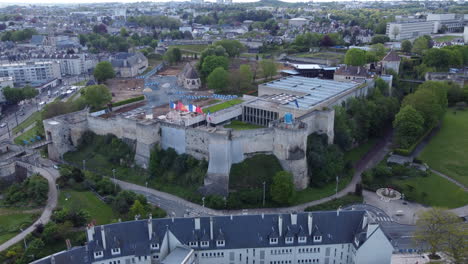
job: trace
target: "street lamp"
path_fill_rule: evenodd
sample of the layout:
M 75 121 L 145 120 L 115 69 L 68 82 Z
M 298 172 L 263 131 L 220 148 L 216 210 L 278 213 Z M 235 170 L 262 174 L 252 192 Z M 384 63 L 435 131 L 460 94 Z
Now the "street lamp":
M 335 195 L 337 196 L 338 188 L 339 181 L 339 177 L 337 175 L 336 177 L 336 184 L 335 193 L 336 191 Z
M 25 237 L 23 237 L 23 240 L 25 249 L 27 249 L 27 245 Z M 24 231 L 21 227 L 20 229 L 22 233 Z
M 112 169 L 114 181 L 114 191 L 116 191 L 116 187 L 115 174 L 115 170 L 116 172 L 115 168 L 113 169 Z
M 263 185 L 263 206 L 265 206 L 265 201 L 266 187 L 266 183 L 264 180 Z
M 203 195 L 202 200 L 202 206 L 205 207 L 205 198 Z
M 9 124 L 8 119 L 6 123 L 8 134 L 8 138 L 12 137 L 11 136 L 9 126 Z

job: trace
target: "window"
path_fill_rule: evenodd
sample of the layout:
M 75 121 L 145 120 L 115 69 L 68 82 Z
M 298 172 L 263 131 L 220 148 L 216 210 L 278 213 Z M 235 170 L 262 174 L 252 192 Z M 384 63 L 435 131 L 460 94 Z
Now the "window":
M 101 251 L 96 251 L 98 252 L 94 252 L 94 257 L 97 258 L 103 257 L 103 252 Z
M 286 244 L 292 244 L 294 242 L 294 238 L 292 237 L 286 237 L 286 242 L 285 240 Z
M 151 245 L 151 249 L 155 250 L 153 249 L 159 249 L 159 244 L 157 243 L 152 243 Z
M 112 248 L 111 250 L 111 254 L 114 255 L 120 254 L 120 248 Z
M 190 243 L 189 241 L 189 246 L 193 247 L 197 247 L 198 246 L 198 242 L 196 241 L 191 241 Z
M 201 241 L 201 247 L 208 247 L 209 246 L 209 242 L 207 241 Z
M 220 247 L 225 246 L 225 241 L 223 240 L 217 240 L 216 243 L 217 246 Z
M 301 243 L 305 243 L 307 240 L 308 239 L 304 236 L 300 236 L 298 239 L 298 242 Z
M 270 238 L 270 244 L 277 244 L 278 242 L 278 238 Z
M 313 238 L 314 242 L 321 242 L 322 238 L 321 236 L 314 236 Z

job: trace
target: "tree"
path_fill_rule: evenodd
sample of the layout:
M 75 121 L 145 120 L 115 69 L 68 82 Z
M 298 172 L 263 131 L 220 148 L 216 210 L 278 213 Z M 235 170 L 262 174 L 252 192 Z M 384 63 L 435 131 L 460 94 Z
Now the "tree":
M 321 46 L 330 47 L 335 45 L 335 43 L 331 37 L 327 34 L 328 35 L 324 35 L 320 43 Z
M 227 86 L 227 84 L 229 76 L 228 72 L 222 67 L 217 67 L 210 73 L 207 79 L 207 84 L 209 89 L 212 89 L 216 91 L 220 91 L 224 90 Z
M 376 88 L 383 94 L 384 94 L 388 95 L 389 91 L 388 90 L 389 86 L 387 82 L 386 82 L 382 79 L 381 78 L 377 78 L 375 82 L 375 88 Z
M 424 131 L 424 120 L 423 116 L 410 105 L 407 105 L 402 108 L 396 116 L 393 125 L 395 129 L 395 135 L 396 143 L 402 148 L 408 148 L 421 136 Z
M 386 52 L 385 46 L 383 44 L 379 43 L 371 45 L 371 50 L 379 60 L 385 56 Z
M 215 45 L 220 46 L 222 46 L 226 51 L 229 57 L 235 57 L 239 56 L 241 52 L 245 50 L 245 49 L 244 45 L 237 40 L 231 40 L 225 39 L 227 40 L 221 40 L 216 42 Z
M 96 66 L 93 73 L 94 76 L 98 82 L 99 83 L 101 83 L 107 80 L 115 77 L 115 72 L 113 68 L 111 63 L 107 61 L 101 61 L 103 62 L 99 62 Z
M 15 104 L 23 100 L 33 98 L 39 94 L 38 90 L 32 87 L 28 86 L 26 86 L 22 88 L 12 88 L 8 86 L 3 89 L 3 93 L 4 95 L 6 100 L 11 103 Z
M 395 40 L 400 33 L 400 29 L 398 27 L 394 26 L 391 33 L 393 36 Z
M 206 57 L 204 60 L 201 71 L 202 79 L 204 79 L 212 73 L 216 68 L 220 67 L 227 71 L 228 70 L 229 62 L 228 58 L 223 56 L 209 55 L 211 56 Z
M 347 50 L 344 61 L 344 63 L 348 65 L 357 66 L 363 66 L 366 62 L 366 51 L 360 49 L 354 48 Z
M 402 51 L 407 53 L 411 52 L 413 46 L 411 42 L 408 40 L 404 40 L 403 42 L 402 40 L 401 47 Z
M 146 212 L 145 208 L 138 199 L 136 199 L 130 209 L 129 213 L 130 217 L 133 217 L 138 216 L 142 217 L 146 216 Z
M 414 240 L 419 244 L 427 245 L 429 246 L 432 257 L 437 257 L 436 252 L 446 249 L 447 252 L 452 251 L 451 247 L 454 246 L 455 254 L 451 254 L 458 258 L 459 253 L 466 254 L 466 251 L 462 252 L 458 252 L 457 245 L 453 245 L 454 241 L 456 243 L 457 239 L 453 240 L 453 236 L 457 229 L 461 231 L 462 225 L 458 225 L 460 221 L 459 217 L 455 214 L 449 211 L 438 208 L 432 208 L 432 209 L 421 211 L 418 215 L 418 219 L 416 222 L 416 229 L 414 233 Z M 466 235 L 466 227 L 464 232 Z M 464 247 L 466 250 L 466 243 Z M 466 242 L 466 236 L 465 239 L 465 244 Z
M 178 48 L 171 47 L 164 55 L 164 59 L 171 64 L 180 62 L 182 59 L 182 55 L 180 49 Z
M 246 90 L 251 88 L 252 87 L 253 75 L 250 65 L 246 64 L 242 64 L 239 69 L 240 85 L 240 89 Z
M 423 36 L 416 38 L 414 42 L 413 43 L 412 52 L 417 54 L 422 55 L 425 50 L 429 49 L 429 43 L 428 39 Z
M 107 86 L 103 85 L 94 85 L 86 87 L 86 88 L 84 92 L 84 96 L 86 103 L 96 109 L 105 105 L 111 101 L 112 100 L 112 96 Z
M 272 200 L 280 204 L 285 205 L 290 203 L 295 194 L 295 189 L 293 181 L 293 176 L 291 173 L 284 171 L 280 171 L 275 174 L 273 178 L 273 182 L 270 188 L 270 192 L 271 194 Z
M 128 33 L 126 29 L 127 28 L 122 27 L 120 30 L 120 36 L 123 37 L 128 37 L 129 34 Z
M 260 68 L 261 66 L 263 76 L 265 79 L 270 78 L 271 78 L 277 74 L 277 67 L 273 60 L 262 60 L 260 63 Z
M 463 91 L 461 87 L 456 83 L 450 83 L 449 86 L 449 90 L 448 88 L 447 95 L 448 105 L 451 106 L 452 106 L 459 102 L 463 101 Z
M 389 42 L 390 40 L 391 39 L 387 36 L 383 35 L 375 35 L 372 39 L 372 44 L 376 44 L 379 43 L 384 44 L 385 42 Z

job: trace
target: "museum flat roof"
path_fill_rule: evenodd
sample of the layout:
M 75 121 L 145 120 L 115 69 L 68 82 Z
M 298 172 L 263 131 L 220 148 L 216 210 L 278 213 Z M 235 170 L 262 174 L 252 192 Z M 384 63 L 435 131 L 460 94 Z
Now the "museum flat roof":
M 318 104 L 341 94 L 359 86 L 359 83 L 347 82 L 340 82 L 315 78 L 311 78 L 296 76 L 290 76 L 263 84 L 266 87 L 283 90 L 284 93 L 292 92 L 296 93 L 303 93 L 303 96 L 297 99 L 298 103 L 300 109 L 309 109 Z M 286 103 L 285 106 L 297 108 L 295 102 L 293 101 Z

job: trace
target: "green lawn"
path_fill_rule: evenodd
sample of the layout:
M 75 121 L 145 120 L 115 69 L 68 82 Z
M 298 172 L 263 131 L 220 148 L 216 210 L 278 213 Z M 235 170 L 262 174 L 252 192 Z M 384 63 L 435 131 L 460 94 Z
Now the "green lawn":
M 197 45 L 175 45 L 170 47 L 176 47 L 182 50 L 183 51 L 190 51 L 196 53 L 200 53 L 209 46 L 205 44 L 201 44 Z
M 449 109 L 444 117 L 441 129 L 431 140 L 421 153 L 419 157 L 432 168 L 445 174 L 453 178 L 468 187 L 468 111 L 457 111 L 455 115 L 452 110 Z
M 209 107 L 203 108 L 203 112 L 206 113 L 211 112 L 209 113 L 213 113 L 230 107 L 241 103 L 244 101 L 240 99 L 234 99 L 218 104 L 214 105 Z
M 110 163 L 104 156 L 92 152 L 93 147 L 88 147 L 79 151 L 73 152 L 69 152 L 64 155 L 64 159 L 75 164 L 76 165 L 81 166 L 82 160 L 86 159 L 86 168 L 91 170 L 94 172 L 104 176 L 112 176 L 112 169 L 116 168 L 116 178 L 121 180 L 130 182 L 144 186 L 148 181 L 148 187 L 165 192 L 170 193 L 188 200 L 196 202 L 201 201 L 202 196 L 197 193 L 198 186 L 184 186 L 176 184 L 163 183 L 159 178 L 149 178 L 148 172 L 145 170 L 137 167 L 131 168 L 120 167 Z
M 349 151 L 344 153 L 344 155 L 345 161 L 349 161 L 353 163 L 354 164 L 360 160 L 376 143 L 378 141 L 375 139 L 369 139 L 368 141 Z
M 8 240 L 13 237 L 20 232 L 20 228 L 25 228 L 29 226 L 34 222 L 37 217 L 37 214 L 31 213 L 22 213 L 17 210 L 7 210 L 10 212 L 5 212 L 5 209 L 2 209 L 0 217 L 0 244 Z
M 96 195 L 89 191 L 85 191 L 81 192 L 69 189 L 60 190 L 58 206 L 65 208 L 73 208 L 86 210 L 90 214 L 91 218 L 95 220 L 98 225 L 111 223 L 112 220 L 117 218 L 113 211 L 111 207 L 102 201 L 98 199 Z
M 459 38 L 459 36 L 449 36 L 451 35 L 447 36 L 437 37 L 433 38 L 434 41 L 439 42 L 446 42 L 451 41 L 456 38 Z
M 346 196 L 321 204 L 315 206 L 311 206 L 306 208 L 305 211 L 316 211 L 331 210 L 335 210 L 341 206 L 341 207 L 346 206 L 351 204 L 362 203 L 363 201 L 363 197 L 348 194 Z
M 27 140 L 28 142 L 31 138 L 35 138 L 36 136 L 41 134 L 41 131 L 39 131 L 37 126 L 35 126 L 30 129 L 26 131 L 22 134 L 14 139 L 14 143 L 20 145 L 24 145 L 23 140 Z
M 245 130 L 263 128 L 263 126 L 262 126 L 251 124 L 236 120 L 232 120 L 230 124 L 226 125 L 223 126 L 226 128 L 231 128 L 235 130 Z
M 34 113 L 16 127 L 12 129 L 13 133 L 17 133 L 35 123 L 36 121 L 41 119 L 41 112 L 34 112 Z
M 408 199 L 425 205 L 449 208 L 455 208 L 467 205 L 468 203 L 468 193 L 453 183 L 442 177 L 432 173 L 430 173 L 428 177 L 413 177 L 406 179 L 392 180 L 392 183 L 397 186 L 397 189 L 403 192 Z
M 301 191 L 298 191 L 292 202 L 292 205 L 296 205 L 324 198 L 336 194 L 336 182 L 334 181 L 320 188 L 316 187 L 309 187 Z M 346 176 L 348 177 L 340 178 L 338 186 L 338 192 L 344 188 L 348 185 L 352 178 L 351 176 Z
M 320 52 L 316 53 L 305 53 L 293 55 L 297 57 L 308 58 L 327 59 L 337 60 L 341 60 L 344 59 L 344 54 L 329 52 Z

